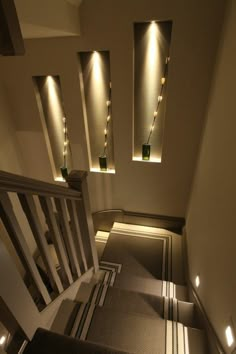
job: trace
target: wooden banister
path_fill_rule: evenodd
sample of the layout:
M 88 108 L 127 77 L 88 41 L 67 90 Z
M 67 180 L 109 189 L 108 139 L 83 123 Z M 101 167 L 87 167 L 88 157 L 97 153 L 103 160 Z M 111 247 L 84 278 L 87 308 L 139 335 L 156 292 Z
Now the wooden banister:
M 60 293 L 64 290 L 60 279 L 57 273 L 55 265 L 52 260 L 49 251 L 47 242 L 44 236 L 42 228 L 37 212 L 35 204 L 33 197 L 29 195 L 19 194 L 19 198 L 24 211 L 27 216 L 30 227 L 33 234 L 43 260 L 47 271 L 48 276 L 51 282 L 52 287 L 56 293 Z
M 47 305 L 51 300 L 46 288 L 41 278 L 39 273 L 24 237 L 23 233 L 13 210 L 12 204 L 8 195 L 6 192 L 0 192 L 0 214 L 3 222 L 8 233 L 11 238 L 13 244 L 17 250 L 22 262 L 24 265 L 26 270 L 28 270 L 35 285 L 40 292 L 43 297 Z
M 81 193 L 77 190 L 45 182 L 9 173 L 4 171 L 0 171 L 0 190 L 10 192 L 36 194 L 44 196 L 59 197 L 63 197 L 73 199 L 77 199 L 81 198 Z
M 89 202 L 88 190 L 86 178 L 87 173 L 83 171 L 72 171 L 67 180 L 69 187 L 61 186 L 5 172 L 0 170 L 0 217 L 15 250 L 24 268 L 26 274 L 23 279 L 29 295 L 33 298 L 40 311 L 44 308 L 82 277 L 93 270 L 98 271 L 98 260 L 95 242 L 95 236 Z M 36 291 L 36 298 L 33 290 L 29 291 L 32 285 Z M 33 237 L 35 243 L 30 241 Z

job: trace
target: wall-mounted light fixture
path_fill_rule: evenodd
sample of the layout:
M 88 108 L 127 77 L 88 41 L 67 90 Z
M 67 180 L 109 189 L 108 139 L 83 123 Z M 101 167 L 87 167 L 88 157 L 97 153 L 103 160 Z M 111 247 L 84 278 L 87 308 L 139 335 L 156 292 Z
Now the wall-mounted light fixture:
M 198 274 L 195 279 L 195 284 L 197 288 L 200 286 L 200 278 Z
M 3 346 L 5 344 L 7 337 L 5 336 L 1 336 L 0 339 L 0 346 Z
M 233 331 L 230 325 L 228 325 L 225 330 L 225 334 L 228 347 L 231 347 L 235 341 Z

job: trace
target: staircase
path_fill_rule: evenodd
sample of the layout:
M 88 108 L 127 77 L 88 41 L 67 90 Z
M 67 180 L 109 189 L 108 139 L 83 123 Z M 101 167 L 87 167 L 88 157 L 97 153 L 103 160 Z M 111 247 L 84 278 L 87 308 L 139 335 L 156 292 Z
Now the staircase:
M 196 319 L 194 304 L 189 302 L 184 276 L 182 248 L 182 237 L 164 229 L 127 224 L 115 223 L 106 241 L 106 245 L 100 260 L 100 267 L 89 283 L 82 283 L 74 300 L 64 300 L 61 305 L 53 323 L 50 331 L 39 330 L 32 341 L 25 350 L 24 354 L 39 353 L 120 353 L 151 354 L 208 354 L 207 345 L 204 333 L 198 326 Z

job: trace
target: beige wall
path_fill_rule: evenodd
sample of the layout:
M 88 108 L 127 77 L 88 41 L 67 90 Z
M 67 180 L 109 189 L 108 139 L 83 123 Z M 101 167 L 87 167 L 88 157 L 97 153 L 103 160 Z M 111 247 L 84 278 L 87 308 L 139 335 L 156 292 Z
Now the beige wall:
M 11 104 L 7 99 L 7 90 L 5 85 L 0 81 L 0 170 L 2 170 L 18 174 L 22 174 L 22 160 L 19 151 L 19 144 L 17 138 L 15 127 L 12 118 Z
M 235 327 L 236 323 L 236 288 L 235 265 L 236 245 L 235 228 L 236 192 L 236 159 L 235 155 L 236 147 L 236 113 L 235 96 L 236 70 L 235 66 L 236 60 L 236 1 L 231 0 L 229 8 L 230 12 L 227 18 L 219 53 L 217 66 L 207 112 L 207 120 L 202 142 L 200 154 L 187 216 L 187 234 L 191 278 L 193 282 L 196 274 L 200 274 L 201 286 L 197 292 L 218 335 L 228 354 L 233 350 L 227 350 L 224 332 L 227 325 L 233 320 Z
M 24 157 L 22 153 L 21 140 L 16 130 L 15 123 L 13 119 L 13 104 L 9 100 L 8 87 L 1 82 L 0 83 L 0 170 L 22 175 L 27 175 L 27 169 L 24 161 Z M 35 243 L 32 239 L 28 225 L 23 214 L 17 198 L 15 195 L 11 194 L 10 197 L 13 203 L 17 218 L 20 220 L 21 226 L 28 243 L 32 255 L 35 251 L 36 247 Z M 15 251 L 3 226 L 0 219 L 0 237 L 4 242 L 8 251 L 11 255 L 16 263 L 21 274 L 24 273 L 22 266 L 17 257 Z
M 28 38 L 53 37 L 77 35 L 80 33 L 79 24 L 79 11 L 77 6 L 71 2 L 71 3 L 64 0 L 25 0 L 14 0 L 21 27 L 24 38 Z
M 121 0 L 117 1 L 103 0 L 87 0 L 81 4 L 81 38 L 73 38 L 38 40 L 26 40 L 26 56 L 22 58 L 0 58 L 0 66 L 3 70 L 10 88 L 11 98 L 14 103 L 14 118 L 18 131 L 23 132 L 27 138 L 24 145 L 24 157 L 27 163 L 27 175 L 53 181 L 47 156 L 31 80 L 32 75 L 60 75 L 62 89 L 75 168 L 88 169 L 88 163 L 78 73 L 77 52 L 81 50 L 110 50 L 113 107 L 115 175 L 90 174 L 89 180 L 91 203 L 93 211 L 109 208 L 122 208 L 126 210 L 184 217 L 193 174 L 208 94 L 209 87 L 222 18 L 224 4 L 223 0 L 178 1 L 174 0 Z M 145 163 L 132 161 L 133 81 L 133 22 L 155 20 L 173 20 L 173 26 L 168 89 L 168 100 L 165 123 L 162 164 Z M 37 135 L 36 143 L 31 138 L 32 134 Z

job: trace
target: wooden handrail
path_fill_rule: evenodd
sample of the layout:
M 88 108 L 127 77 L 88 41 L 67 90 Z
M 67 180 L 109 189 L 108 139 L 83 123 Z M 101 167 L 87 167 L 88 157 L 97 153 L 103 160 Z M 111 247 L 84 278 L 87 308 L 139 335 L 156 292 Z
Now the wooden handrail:
M 14 174 L 3 171 L 0 171 L 0 190 L 11 192 L 30 194 L 36 194 L 44 196 L 62 197 L 66 198 L 75 199 L 81 199 L 81 192 L 75 190 L 71 188 L 65 187 L 50 183 Z

